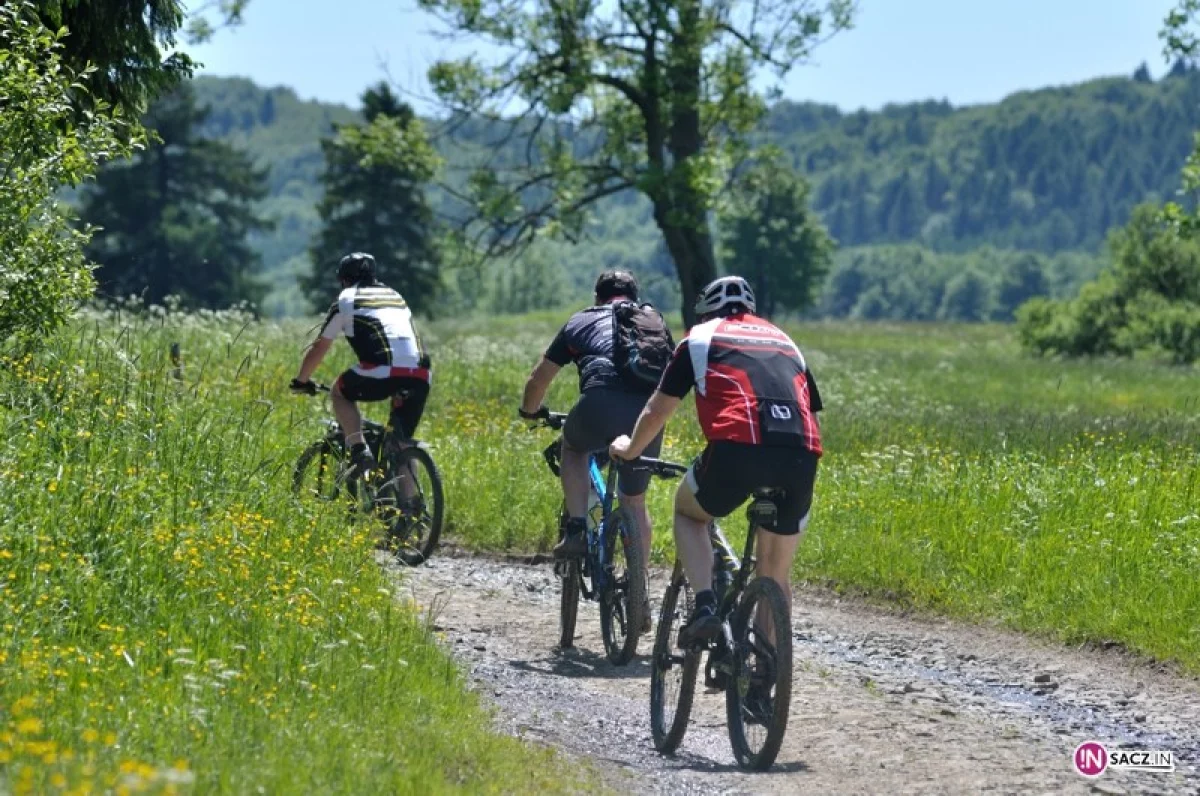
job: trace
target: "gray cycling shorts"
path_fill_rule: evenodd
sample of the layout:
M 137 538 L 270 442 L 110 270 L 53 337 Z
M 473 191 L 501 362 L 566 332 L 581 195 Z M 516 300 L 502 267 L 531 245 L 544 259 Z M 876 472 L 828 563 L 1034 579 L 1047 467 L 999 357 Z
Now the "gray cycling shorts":
M 568 415 L 563 431 L 564 445 L 576 451 L 606 451 L 610 442 L 618 436 L 631 434 L 638 418 L 650 396 L 615 389 L 593 388 L 583 393 Z M 630 496 L 639 496 L 647 490 L 651 475 L 646 471 L 635 471 L 622 465 L 618 471 L 618 492 Z M 661 449 L 662 432 L 643 451 L 644 456 L 657 458 Z

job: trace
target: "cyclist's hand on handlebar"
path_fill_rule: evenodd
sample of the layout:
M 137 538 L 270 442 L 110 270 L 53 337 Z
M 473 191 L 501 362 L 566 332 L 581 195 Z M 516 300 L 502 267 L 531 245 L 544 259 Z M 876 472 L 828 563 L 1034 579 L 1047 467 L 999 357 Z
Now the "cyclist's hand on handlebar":
M 627 435 L 621 435 L 612 441 L 609 447 L 609 454 L 612 459 L 631 460 L 637 458 L 637 455 L 631 452 L 631 447 L 632 439 Z
M 318 390 L 316 384 L 310 380 L 301 382 L 294 377 L 289 384 L 289 388 L 292 392 L 310 395 L 316 395 Z
M 549 419 L 550 413 L 547 407 L 542 406 L 531 413 L 525 411 L 523 407 L 518 407 L 518 413 L 521 418 L 530 421 L 544 420 Z

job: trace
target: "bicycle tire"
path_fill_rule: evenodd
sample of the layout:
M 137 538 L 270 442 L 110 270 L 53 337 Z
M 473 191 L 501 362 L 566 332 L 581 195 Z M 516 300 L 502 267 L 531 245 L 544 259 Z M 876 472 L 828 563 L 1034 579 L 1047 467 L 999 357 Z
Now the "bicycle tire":
M 563 561 L 564 574 L 560 576 L 561 584 L 560 613 L 560 630 L 559 649 L 569 649 L 573 647 L 576 627 L 581 587 L 581 578 L 580 565 L 578 560 Z
M 638 540 L 637 527 L 628 511 L 622 506 L 612 513 L 614 526 L 608 536 L 606 556 L 611 568 L 604 593 L 599 595 L 602 638 L 608 660 L 615 665 L 624 666 L 635 656 L 646 611 L 646 570 Z M 624 556 L 624 572 L 617 570 L 618 556 Z
M 292 490 L 296 496 L 304 495 L 306 478 L 315 473 L 316 482 L 314 487 L 308 490 L 313 496 L 323 500 L 332 500 L 336 498 L 338 489 L 336 461 L 341 457 L 328 440 L 321 440 L 311 445 L 300 454 L 293 469 Z M 309 470 L 315 459 L 317 462 L 315 470 Z
M 406 565 L 417 566 L 430 558 L 439 543 L 444 521 L 444 495 L 441 475 L 431 455 L 423 448 L 414 445 L 391 453 L 385 457 L 385 484 L 394 483 L 398 473 L 406 468 L 412 474 L 414 464 L 425 470 L 429 480 L 429 495 L 420 487 L 420 522 L 416 527 L 410 524 L 411 518 L 406 516 L 397 522 L 405 522 L 404 535 L 400 538 L 392 538 L 397 559 Z M 410 535 L 413 527 L 423 528 L 422 532 L 414 538 Z M 396 495 L 396 500 L 403 500 L 402 496 Z M 390 535 L 394 529 L 393 525 L 389 530 Z
M 653 740 L 656 750 L 663 754 L 672 754 L 680 745 L 686 733 L 690 717 L 701 653 L 695 650 L 683 651 L 675 648 L 679 630 L 687 620 L 692 607 L 693 595 L 684 575 L 681 564 L 677 561 L 674 572 L 663 597 L 652 657 L 650 700 L 650 720 Z M 669 699 L 667 678 L 673 668 L 679 670 L 678 696 L 673 700 Z M 668 709 L 674 701 L 673 710 L 668 715 Z
M 789 716 L 792 679 L 792 646 L 791 627 L 786 599 L 781 587 L 771 578 L 758 577 L 749 584 L 738 603 L 732 622 L 733 637 L 736 648 L 736 676 L 731 678 L 726 688 L 727 725 L 732 748 L 739 766 L 750 770 L 765 771 L 773 764 L 783 741 Z M 769 686 L 771 695 L 765 704 L 769 706 L 769 715 L 763 716 L 760 711 L 746 707 L 746 698 L 752 685 L 752 668 L 762 669 L 765 663 L 767 672 L 757 684 Z M 773 646 L 758 637 L 757 629 L 751 627 L 751 618 L 758 607 L 766 608 L 772 618 L 776 640 Z M 754 725 L 761 724 L 765 731 L 765 738 L 756 752 L 747 736 L 747 723 Z M 752 650 L 754 661 L 746 661 L 746 652 Z M 750 637 L 753 628 L 755 637 L 752 644 Z

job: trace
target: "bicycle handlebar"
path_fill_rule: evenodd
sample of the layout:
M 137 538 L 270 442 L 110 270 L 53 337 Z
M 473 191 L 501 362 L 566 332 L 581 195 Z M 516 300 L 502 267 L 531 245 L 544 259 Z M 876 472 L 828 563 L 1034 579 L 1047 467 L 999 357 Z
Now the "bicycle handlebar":
M 331 388 L 327 385 L 320 383 L 310 381 L 311 389 L 307 390 L 300 390 L 292 387 L 292 393 L 299 395 L 305 395 L 314 396 L 322 392 L 327 393 L 331 392 Z
M 543 410 L 536 418 L 525 418 L 531 420 L 535 419 L 538 421 L 535 425 L 531 426 L 531 430 L 541 427 L 547 427 L 553 430 L 561 430 L 565 424 L 568 415 L 565 413 L 558 413 L 547 410 Z
M 626 462 L 635 469 L 648 471 L 655 476 L 666 479 L 676 478 L 685 474 L 689 468 L 683 464 L 642 456 Z M 624 463 L 619 460 L 614 460 L 620 463 Z

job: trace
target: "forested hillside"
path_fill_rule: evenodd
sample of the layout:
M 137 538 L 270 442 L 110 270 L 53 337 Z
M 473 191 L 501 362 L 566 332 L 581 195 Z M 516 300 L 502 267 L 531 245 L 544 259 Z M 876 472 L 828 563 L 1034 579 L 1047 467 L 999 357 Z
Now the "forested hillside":
M 1143 67 L 1134 75 L 1016 94 L 997 104 L 956 108 L 942 101 L 890 106 L 880 111 L 844 113 L 831 106 L 784 101 L 775 106 L 764 126 L 763 139 L 784 148 L 813 185 L 813 204 L 842 247 L 906 242 L 941 251 L 967 251 L 984 245 L 1049 253 L 1098 250 L 1108 229 L 1127 220 L 1134 204 L 1175 195 L 1179 172 L 1200 121 L 1200 73 L 1180 67 L 1154 82 Z M 276 293 L 292 284 L 294 271 L 307 268 L 304 251 L 316 227 L 317 176 L 322 165 L 318 140 L 336 122 L 356 120 L 358 113 L 343 106 L 300 101 L 289 88 L 264 89 L 247 80 L 204 77 L 195 81 L 198 100 L 213 109 L 204 132 L 242 146 L 271 170 L 266 212 L 279 220 L 276 229 L 256 240 L 268 272 L 277 275 Z M 598 209 L 591 246 L 549 246 L 539 256 L 566 286 L 579 291 L 598 266 L 643 264 L 655 255 L 657 236 L 644 201 L 634 195 L 615 197 Z M 496 137 L 484 122 L 460 126 L 435 141 L 445 160 L 443 180 L 461 180 L 467 163 Z M 453 212 L 442 196 L 434 201 L 442 215 Z M 1079 277 L 1059 274 L 1051 280 L 1074 285 Z M 1079 272 L 1088 276 L 1096 268 L 1090 263 Z

